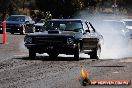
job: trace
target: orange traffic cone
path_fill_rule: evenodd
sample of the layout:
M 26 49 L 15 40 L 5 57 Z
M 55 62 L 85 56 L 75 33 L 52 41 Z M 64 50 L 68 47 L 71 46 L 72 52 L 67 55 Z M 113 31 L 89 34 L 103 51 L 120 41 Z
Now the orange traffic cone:
M 7 38 L 6 33 L 6 21 L 3 21 L 3 44 L 6 44 L 7 43 L 7 39 L 6 36 Z

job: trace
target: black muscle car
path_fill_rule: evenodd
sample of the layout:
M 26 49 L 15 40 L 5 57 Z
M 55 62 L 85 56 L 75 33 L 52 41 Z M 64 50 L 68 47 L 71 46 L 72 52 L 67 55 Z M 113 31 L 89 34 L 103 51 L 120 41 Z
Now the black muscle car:
M 10 32 L 11 34 L 18 33 L 23 34 L 27 33 L 31 33 L 35 31 L 34 23 L 35 23 L 31 18 L 30 16 L 24 15 L 11 15 L 10 17 L 9 15 L 9 19 L 8 17 L 6 21 L 7 28 L 7 32 Z
M 97 32 L 96 31 L 90 22 L 84 22 L 80 19 L 52 19 L 45 23 L 45 25 L 42 32 L 33 33 L 29 34 L 26 35 L 24 39 L 25 45 L 29 51 L 29 58 L 33 58 L 32 59 L 36 57 L 36 53 L 43 54 L 43 53 L 47 53 L 51 58 L 55 58 L 60 54 L 74 55 L 74 59 L 77 60 L 79 60 L 79 54 L 80 52 L 91 55 L 90 56 L 90 58 L 95 59 L 99 59 L 99 57 L 101 50 L 101 40 L 103 40 L 103 36 L 101 35 Z

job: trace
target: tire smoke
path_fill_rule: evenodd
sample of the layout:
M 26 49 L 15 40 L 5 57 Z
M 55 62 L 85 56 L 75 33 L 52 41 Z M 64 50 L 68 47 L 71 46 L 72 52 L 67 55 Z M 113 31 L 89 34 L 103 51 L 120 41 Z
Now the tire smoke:
M 118 16 L 116 17 L 115 15 L 111 16 L 108 14 L 103 15 L 101 14 L 91 14 L 86 10 L 80 12 L 74 17 L 77 18 L 81 19 L 85 21 L 85 20 L 90 21 L 98 32 L 103 35 L 104 39 L 104 43 L 101 48 L 101 57 L 99 58 L 104 59 L 114 59 L 125 58 L 130 57 L 132 56 L 131 52 L 132 54 L 132 48 L 131 43 L 132 45 L 132 40 L 131 40 L 126 37 L 125 36 L 125 31 L 126 31 L 124 27 L 122 30 L 122 25 L 119 24 L 119 25 L 115 23 L 111 25 L 102 24 L 104 23 L 102 22 L 106 23 L 103 21 L 107 20 L 111 20 L 111 19 L 116 20 L 118 20 L 116 19 L 121 20 L 121 19 L 127 17 L 125 16 Z M 125 25 L 124 26 L 125 28 Z
M 28 52 L 28 50 L 24 45 L 24 41 L 22 40 L 19 44 L 19 48 L 20 52 L 24 52 L 22 53 Z

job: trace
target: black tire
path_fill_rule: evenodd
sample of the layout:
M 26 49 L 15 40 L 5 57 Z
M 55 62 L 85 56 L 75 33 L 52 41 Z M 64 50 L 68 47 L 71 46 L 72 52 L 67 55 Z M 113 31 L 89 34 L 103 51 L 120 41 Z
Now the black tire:
M 79 61 L 80 60 L 79 55 L 79 49 L 77 49 L 79 48 L 75 49 L 74 58 L 74 60 Z
M 12 34 L 14 34 L 14 32 L 9 32 Z
M 0 28 L 0 34 L 3 34 L 3 29 Z
M 29 49 L 29 58 L 31 59 L 35 59 L 36 55 L 36 54 L 35 50 L 31 49 Z
M 26 31 L 25 26 L 22 26 L 22 30 L 20 32 L 21 35 L 25 35 L 26 33 Z
M 57 58 L 59 54 L 54 52 L 51 52 L 47 53 L 51 59 Z
M 93 49 L 93 50 L 90 54 L 90 59 L 95 59 L 99 60 L 100 55 L 101 51 L 101 47 L 99 45 L 97 48 Z

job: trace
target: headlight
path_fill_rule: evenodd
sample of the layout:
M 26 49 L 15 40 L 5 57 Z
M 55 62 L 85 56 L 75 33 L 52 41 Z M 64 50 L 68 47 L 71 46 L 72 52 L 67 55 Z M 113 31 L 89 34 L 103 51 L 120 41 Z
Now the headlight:
M 2 31 L 2 28 L 0 28 L 0 31 Z
M 30 37 L 25 37 L 24 40 L 25 43 L 27 43 L 31 44 L 32 42 L 32 38 Z
M 67 44 L 73 44 L 74 42 L 73 38 L 67 38 Z

